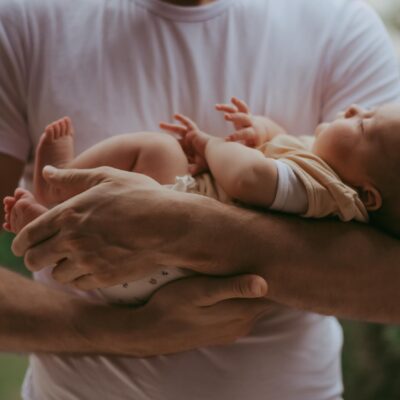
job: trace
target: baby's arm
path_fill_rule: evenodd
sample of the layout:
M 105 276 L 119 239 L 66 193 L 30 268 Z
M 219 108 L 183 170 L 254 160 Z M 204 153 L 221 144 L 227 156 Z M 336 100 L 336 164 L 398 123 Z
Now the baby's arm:
M 276 194 L 278 175 L 276 164 L 274 160 L 266 157 L 259 151 L 234 142 L 227 142 L 221 139 L 215 138 L 211 138 L 206 145 L 205 156 L 210 170 L 215 179 L 218 183 L 229 196 L 246 204 L 254 206 L 266 207 L 270 207 L 274 201 Z
M 209 169 L 217 182 L 230 197 L 250 205 L 264 207 L 270 207 L 275 198 L 277 182 L 277 168 L 274 160 L 267 158 L 259 151 L 234 142 L 227 142 L 223 139 L 214 137 L 199 130 L 195 123 L 185 116 L 179 114 L 174 117 L 183 125 L 160 123 L 162 128 L 181 136 L 182 146 L 190 161 L 194 162 L 194 167 L 190 170 L 194 174 Z
M 269 118 L 262 116 L 255 116 L 251 114 L 249 108 L 245 102 L 235 97 L 231 99 L 232 104 L 217 104 L 216 109 L 225 113 L 225 120 L 232 122 L 234 126 L 235 132 L 227 137 L 226 140 L 231 141 L 239 141 L 249 147 L 257 147 L 270 140 L 277 135 L 286 133 L 285 129 Z

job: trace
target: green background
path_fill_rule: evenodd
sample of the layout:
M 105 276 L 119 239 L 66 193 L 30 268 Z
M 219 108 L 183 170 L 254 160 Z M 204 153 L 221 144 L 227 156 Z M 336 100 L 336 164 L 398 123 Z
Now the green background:
M 343 355 L 343 363 L 346 399 L 355 400 L 395 400 L 400 399 L 400 327 L 350 322 L 342 322 L 345 334 L 345 343 Z M 27 362 L 27 358 L 21 355 L 3 354 L 0 358 L 0 400 L 20 400 L 19 392 Z M 0 264 L 5 265 L 17 272 L 27 275 L 21 259 L 15 259 L 9 251 L 12 235 L 2 233 L 0 237 Z

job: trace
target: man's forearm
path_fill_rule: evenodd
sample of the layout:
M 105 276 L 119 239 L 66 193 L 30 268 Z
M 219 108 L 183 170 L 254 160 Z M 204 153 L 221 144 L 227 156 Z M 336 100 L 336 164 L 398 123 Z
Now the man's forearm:
M 124 351 L 116 339 L 128 330 L 121 325 L 127 320 L 128 312 L 124 309 L 90 302 L 51 288 L 25 278 L 0 267 L 0 351 L 21 352 L 41 352 L 85 354 L 94 353 L 122 354 Z M 140 343 L 135 351 L 135 329 L 130 329 L 132 349 L 128 352 L 132 355 L 139 355 L 146 350 L 144 340 L 137 338 Z M 134 319 L 134 310 L 130 310 L 131 319 Z M 124 349 L 128 348 L 127 342 Z
M 199 277 L 185 278 L 169 284 L 157 291 L 145 305 L 137 308 L 113 306 L 86 301 L 26 279 L 6 270 L 0 268 L 0 351 L 25 352 L 65 353 L 78 355 L 91 354 L 118 355 L 137 357 L 142 357 L 174 353 L 211 345 L 227 344 L 248 333 L 258 317 L 271 309 L 271 304 L 264 298 L 267 284 L 259 277 L 248 275 L 226 279 Z
M 24 228 L 13 242 L 13 248 L 17 255 L 24 255 L 34 271 L 38 266 L 51 264 L 61 254 L 83 263 L 87 275 L 87 255 L 91 256 L 90 271 L 95 277 L 108 263 L 112 269 L 118 256 L 118 270 L 111 276 L 110 285 L 115 284 L 117 277 L 121 283 L 136 269 L 185 267 L 201 273 L 216 275 L 228 275 L 250 272 L 262 275 L 269 284 L 269 295 L 272 300 L 286 305 L 339 316 L 386 322 L 400 322 L 399 298 L 400 266 L 400 247 L 399 242 L 364 225 L 326 220 L 313 220 L 258 212 L 224 204 L 203 196 L 167 190 L 148 178 L 140 175 L 111 169 L 91 170 L 57 170 L 51 179 L 66 185 L 82 180 L 93 187 L 46 213 Z M 93 210 L 93 204 L 102 209 L 101 219 Z M 111 242 L 110 227 L 114 228 Z
M 192 211 L 199 220 L 190 243 L 194 243 L 192 261 L 198 271 L 223 274 L 249 272 L 256 273 L 264 277 L 269 285 L 269 298 L 284 305 L 317 312 L 358 319 L 392 323 L 400 323 L 400 265 L 400 242 L 364 225 L 353 223 L 344 223 L 331 220 L 313 220 L 268 213 L 263 214 L 249 210 L 219 204 L 209 199 L 192 200 Z
M 271 232 L 264 236 L 264 241 L 275 241 L 276 250 L 270 259 L 270 266 L 268 258 L 258 264 L 254 271 L 259 271 L 261 275 L 269 279 L 271 299 L 290 306 L 329 315 L 362 320 L 389 323 L 400 323 L 400 294 L 399 290 L 400 274 L 400 245 L 398 241 L 361 224 L 332 221 L 317 221 L 308 219 L 276 217 L 271 216 L 273 227 Z M 260 234 L 264 229 L 260 223 Z

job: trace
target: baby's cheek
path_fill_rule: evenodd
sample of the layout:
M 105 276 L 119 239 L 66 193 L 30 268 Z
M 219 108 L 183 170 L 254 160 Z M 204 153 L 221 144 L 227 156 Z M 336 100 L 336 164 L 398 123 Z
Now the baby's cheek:
M 337 136 L 332 132 L 324 132 L 319 139 L 315 142 L 314 153 L 326 162 L 329 166 L 335 170 L 339 168 L 345 159 L 349 157 L 349 153 L 347 149 L 347 145 Z

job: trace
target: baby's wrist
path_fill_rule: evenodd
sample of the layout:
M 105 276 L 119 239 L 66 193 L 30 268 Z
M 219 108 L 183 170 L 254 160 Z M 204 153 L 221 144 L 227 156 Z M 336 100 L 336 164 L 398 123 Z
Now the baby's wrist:
M 217 145 L 221 143 L 223 143 L 226 141 L 222 138 L 216 137 L 210 137 L 207 142 L 206 146 L 206 150 L 209 146 L 210 147 Z

